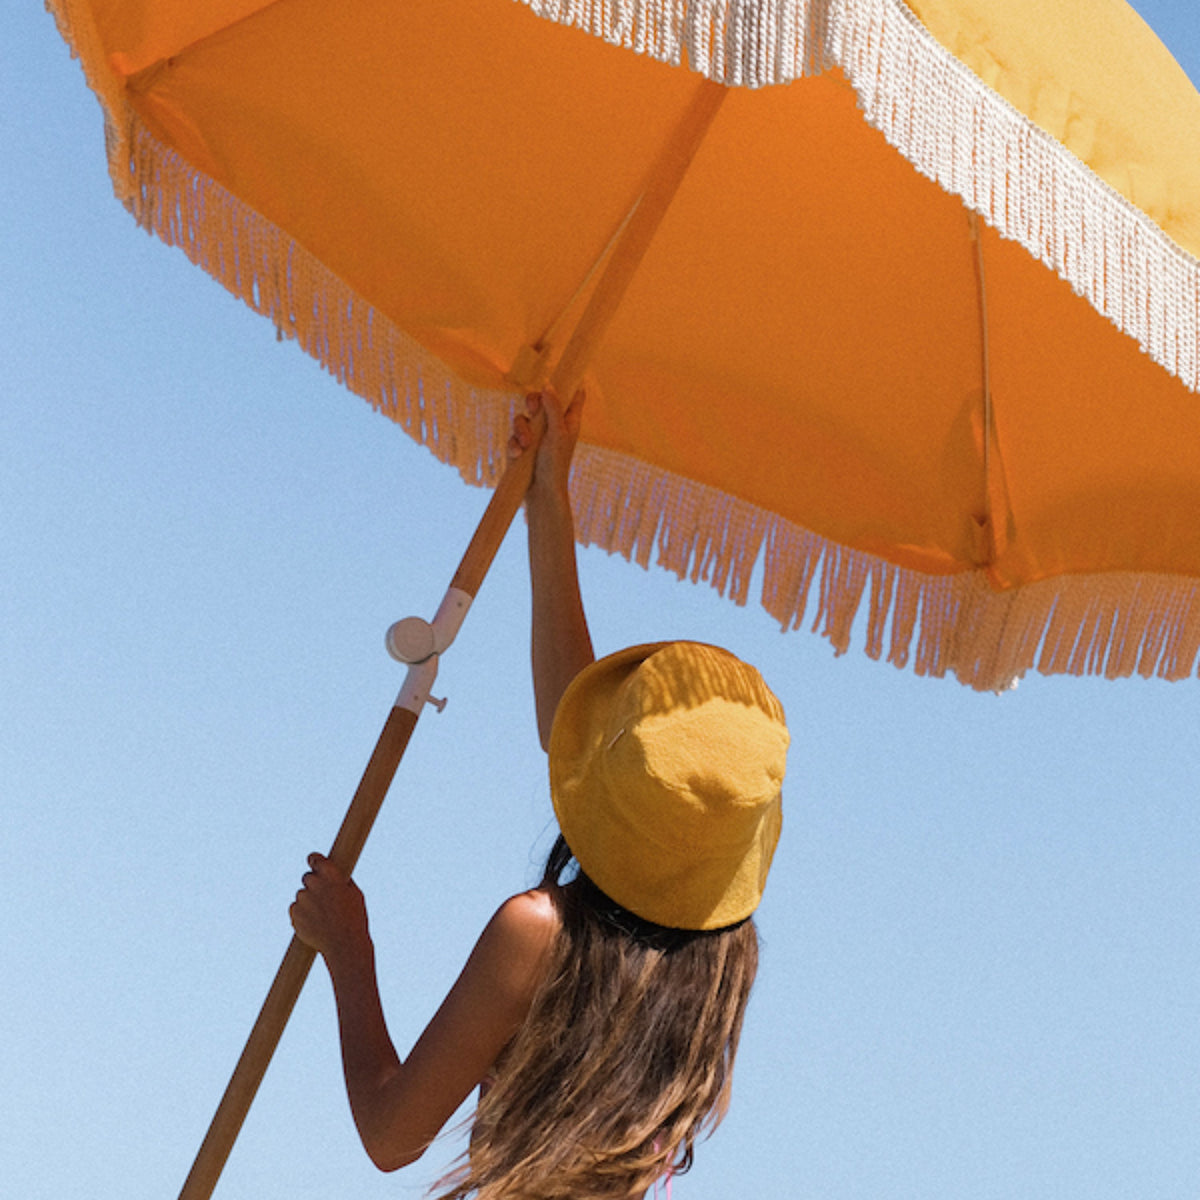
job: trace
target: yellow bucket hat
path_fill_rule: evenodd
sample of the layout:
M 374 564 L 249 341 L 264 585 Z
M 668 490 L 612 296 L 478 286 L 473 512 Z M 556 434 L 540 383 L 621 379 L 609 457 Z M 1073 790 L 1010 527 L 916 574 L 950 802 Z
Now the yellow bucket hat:
M 606 895 L 644 920 L 674 928 L 712 931 L 749 917 L 759 903 L 781 827 L 781 791 L 789 739 L 782 707 L 757 670 L 721 648 L 693 642 L 671 642 L 632 647 L 594 662 L 573 680 L 557 708 L 549 748 L 550 791 L 561 832 L 583 870 Z

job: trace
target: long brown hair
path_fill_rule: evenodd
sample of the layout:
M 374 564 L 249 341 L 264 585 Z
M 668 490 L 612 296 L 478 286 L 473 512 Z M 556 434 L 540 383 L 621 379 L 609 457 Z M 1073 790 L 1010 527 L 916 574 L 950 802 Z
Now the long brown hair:
M 543 880 L 560 911 L 561 926 L 546 975 L 524 1024 L 505 1051 L 497 1080 L 478 1104 L 470 1151 L 457 1170 L 440 1182 L 439 1200 L 597 1200 L 639 1197 L 668 1169 L 678 1174 L 691 1166 L 695 1142 L 717 1125 L 728 1107 L 733 1062 L 758 958 L 758 936 L 752 921 L 714 932 L 680 931 L 646 923 L 608 899 L 580 870 L 565 886 L 559 881 L 573 859 L 561 836 L 551 852 Z

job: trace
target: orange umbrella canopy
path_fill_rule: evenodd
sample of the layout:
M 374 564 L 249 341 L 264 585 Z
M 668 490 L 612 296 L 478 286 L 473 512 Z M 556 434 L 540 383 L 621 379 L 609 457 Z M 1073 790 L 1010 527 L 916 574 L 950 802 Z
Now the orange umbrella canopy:
M 622 241 L 698 91 L 722 84 L 724 96 L 616 313 L 584 367 L 588 412 L 574 482 L 580 539 L 710 581 L 742 602 L 760 566 L 765 607 L 788 626 L 810 618 L 843 649 L 861 608 L 868 652 L 990 688 L 1027 670 L 1190 675 L 1200 646 L 1200 95 L 1124 0 L 781 0 L 768 4 L 674 0 L 354 0 L 50 0 L 105 109 L 113 184 L 141 222 L 176 245 L 473 482 L 498 476 L 514 397 L 547 378 Z

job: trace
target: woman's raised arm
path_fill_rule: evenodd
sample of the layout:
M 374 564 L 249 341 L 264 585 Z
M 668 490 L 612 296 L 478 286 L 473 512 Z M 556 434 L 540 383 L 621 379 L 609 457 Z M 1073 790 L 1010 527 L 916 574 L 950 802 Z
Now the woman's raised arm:
M 510 444 L 512 458 L 527 451 L 531 441 L 531 421 L 540 410 L 545 412 L 546 429 L 538 449 L 533 478 L 526 496 L 532 593 L 531 654 L 538 729 L 543 748 L 548 748 L 550 732 L 559 700 L 574 676 L 595 659 L 582 601 L 577 570 L 573 522 L 568 491 L 570 464 L 580 427 L 584 397 L 579 391 L 566 408 L 552 390 L 528 397 L 526 415 L 517 415 Z

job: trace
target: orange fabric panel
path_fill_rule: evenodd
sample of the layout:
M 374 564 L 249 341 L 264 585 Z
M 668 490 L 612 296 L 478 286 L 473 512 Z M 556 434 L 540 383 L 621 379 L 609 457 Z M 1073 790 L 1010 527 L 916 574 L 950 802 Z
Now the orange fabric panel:
M 1097 571 L 1105 564 L 1122 563 L 1127 570 L 1169 572 L 1200 559 L 1200 400 L 1157 367 L 1128 337 L 1112 336 L 1112 326 L 1076 297 L 1068 286 L 1028 258 L 1020 248 L 993 235 L 988 244 L 998 430 L 1017 533 L 1007 560 L 998 567 L 1009 584 L 1045 578 L 1058 573 Z
M 948 469 L 945 441 L 955 438 L 964 404 L 979 391 L 978 312 L 965 215 L 956 201 L 916 174 L 877 134 L 863 126 L 848 88 L 832 75 L 761 95 L 730 96 L 597 358 L 595 374 L 605 385 L 604 424 L 589 435 L 740 496 L 864 550 L 902 543 L 910 565 L 946 571 L 965 554 L 964 510 L 973 505 L 971 467 Z M 972 462 L 978 450 L 955 444 Z

